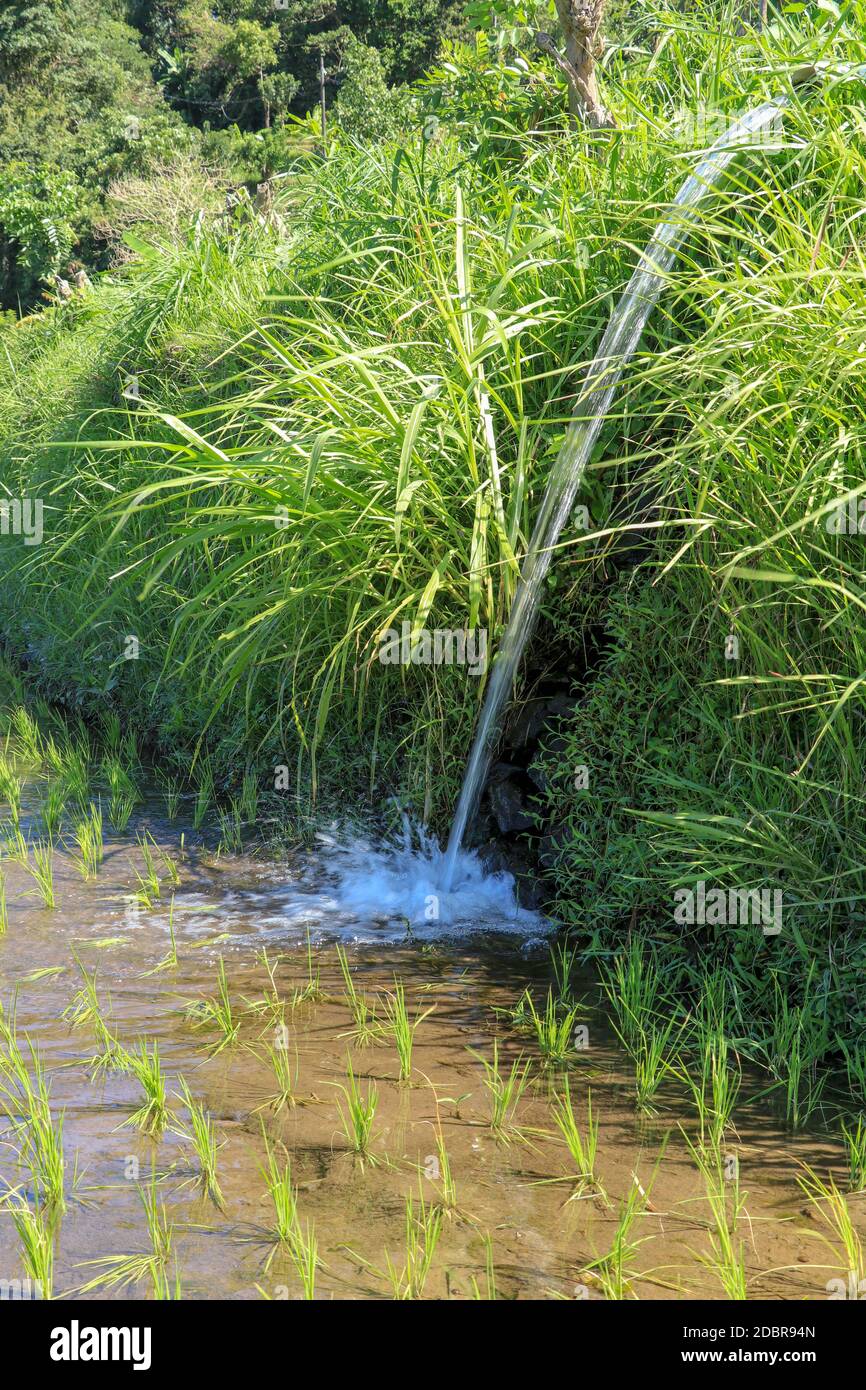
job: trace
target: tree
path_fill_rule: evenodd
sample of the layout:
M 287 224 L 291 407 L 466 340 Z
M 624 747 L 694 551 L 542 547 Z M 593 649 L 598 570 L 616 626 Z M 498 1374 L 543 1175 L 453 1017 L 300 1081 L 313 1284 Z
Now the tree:
M 405 132 L 411 120 L 412 100 L 407 88 L 388 88 L 381 59 L 376 49 L 367 46 L 354 39 L 347 46 L 344 59 L 345 78 L 335 105 L 335 113 L 340 125 L 347 133 L 370 139 L 385 139 Z
M 124 21 L 122 0 L 18 0 L 0 7 L 0 201 L 3 242 L 0 252 L 0 308 L 27 308 L 38 299 L 43 284 L 75 246 L 93 263 L 96 243 L 91 238 L 93 225 L 101 214 L 106 190 L 112 179 L 130 171 L 144 172 L 153 160 L 164 163 L 199 140 L 170 108 L 155 83 L 137 32 Z
M 3 168 L 0 186 L 0 297 L 6 305 L 35 297 L 41 283 L 60 268 L 68 258 L 75 241 L 73 222 L 80 195 L 75 179 L 70 174 L 57 172 L 39 166 L 29 167 L 21 163 L 10 163 Z
M 572 117 L 594 128 L 612 127 L 616 122 L 601 100 L 595 69 L 596 63 L 603 51 L 604 43 L 601 31 L 607 0 L 554 0 L 565 44 L 565 55 L 561 53 L 554 40 L 549 34 L 540 31 L 536 36 L 536 43 L 554 62 L 565 78 L 568 86 L 569 109 Z
M 464 30 L 464 0 L 132 0 L 132 13 L 143 34 L 143 43 L 170 100 L 190 123 L 215 129 L 237 126 L 243 133 L 267 126 L 290 101 L 297 115 L 311 110 L 319 102 L 319 54 L 325 55 L 331 87 L 342 77 L 350 43 L 355 40 L 379 53 L 385 82 L 389 88 L 415 79 L 433 59 L 443 40 Z M 246 57 L 250 50 L 250 30 L 240 47 L 230 42 L 230 34 L 252 24 L 260 34 L 278 32 L 272 58 L 261 47 L 261 65 L 251 72 Z

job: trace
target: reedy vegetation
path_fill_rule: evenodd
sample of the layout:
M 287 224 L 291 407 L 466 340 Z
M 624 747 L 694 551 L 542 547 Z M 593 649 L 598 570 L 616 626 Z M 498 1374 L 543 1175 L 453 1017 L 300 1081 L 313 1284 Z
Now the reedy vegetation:
M 591 682 L 546 764 L 546 812 L 558 826 L 557 911 L 570 926 L 602 935 L 626 918 L 669 919 L 675 888 L 692 882 L 783 890 L 787 931 L 771 941 L 754 929 L 702 926 L 667 953 L 671 986 L 695 995 L 694 945 L 736 981 L 736 1046 L 767 1063 L 795 1126 L 824 1100 L 819 1066 L 840 1058 L 837 1038 L 861 1023 L 866 836 L 863 826 L 863 537 L 826 530 L 837 500 L 862 493 L 866 271 L 858 234 L 865 180 L 863 81 L 839 65 L 866 62 L 866 5 L 855 0 L 841 21 L 781 16 L 759 36 L 718 6 L 644 9 L 634 41 L 610 52 L 605 71 L 621 129 L 591 134 L 529 124 L 526 95 L 548 90 L 531 58 L 498 111 L 468 110 L 458 92 L 484 58 L 464 50 L 427 86 L 442 115 L 440 139 L 355 148 L 347 141 L 285 183 L 288 239 L 259 224 L 208 224 L 148 252 L 121 279 L 95 289 L 86 309 L 5 334 L 0 379 L 0 453 L 10 494 L 48 498 L 44 545 L 3 549 L 2 619 L 13 649 L 32 651 L 45 692 L 110 698 L 176 756 L 205 749 L 194 816 L 202 824 L 223 771 L 288 760 L 303 787 L 325 798 L 399 785 L 408 802 L 440 824 L 450 803 L 482 686 L 458 668 L 381 667 L 378 637 L 389 626 L 486 627 L 493 639 L 506 617 L 526 536 L 582 376 L 620 288 L 701 142 L 675 134 L 681 111 L 738 112 L 770 93 L 790 94 L 784 138 L 745 149 L 699 221 L 606 425 L 584 488 L 592 531 L 566 530 L 544 608 L 552 631 L 578 646 L 590 624 L 603 635 Z M 667 1024 L 651 1021 L 633 1038 L 640 1096 L 650 1105 L 666 1068 Z M 133 610 L 142 652 L 134 682 L 126 679 L 123 644 Z M 792 91 L 793 68 L 820 59 L 830 64 L 823 81 Z M 136 407 L 119 394 L 124 372 L 138 375 L 143 400 Z M 591 767 L 591 793 L 575 798 L 572 766 Z M 69 773 L 78 799 L 87 793 L 86 767 Z M 640 565 L 620 563 L 637 530 Z M 741 657 L 725 661 L 725 637 L 733 630 Z

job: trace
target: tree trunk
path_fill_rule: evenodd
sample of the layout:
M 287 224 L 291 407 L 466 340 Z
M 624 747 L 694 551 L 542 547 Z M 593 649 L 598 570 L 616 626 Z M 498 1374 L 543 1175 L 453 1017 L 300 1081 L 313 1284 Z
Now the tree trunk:
M 595 66 L 604 46 L 600 32 L 607 0 L 554 0 L 565 42 L 565 54 L 560 52 L 551 36 L 543 33 L 536 34 L 536 43 L 555 63 L 566 79 L 568 86 L 569 108 L 572 118 L 594 128 L 612 127 L 617 123 L 602 103 L 595 73 Z

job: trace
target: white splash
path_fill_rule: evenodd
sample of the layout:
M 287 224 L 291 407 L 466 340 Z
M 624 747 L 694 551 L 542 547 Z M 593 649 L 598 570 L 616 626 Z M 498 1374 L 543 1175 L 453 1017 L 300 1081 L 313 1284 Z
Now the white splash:
M 372 930 L 376 940 L 386 936 L 396 939 L 408 935 L 423 939 L 486 932 L 513 933 L 526 936 L 552 929 L 538 913 L 520 907 L 516 897 L 514 877 L 508 872 L 487 872 L 476 853 L 461 849 L 449 888 L 444 883 L 445 856 L 436 842 L 420 833 L 416 847 L 407 834 L 401 843 L 376 847 L 358 840 L 343 844 L 332 840 L 328 846 L 328 863 L 336 879 L 332 899 L 334 910 L 342 920 L 352 921 L 361 932 Z
M 445 855 L 435 840 L 404 822 L 402 835 L 390 842 L 374 843 L 355 833 L 318 834 L 316 849 L 274 872 L 280 881 L 224 891 L 218 915 L 223 928 L 303 939 L 308 931 L 313 940 L 338 939 L 362 943 L 414 940 L 425 941 L 490 933 L 509 934 L 536 941 L 553 930 L 553 924 L 537 912 L 519 906 L 512 873 L 487 871 L 476 853 L 460 849 L 450 889 L 444 886 Z

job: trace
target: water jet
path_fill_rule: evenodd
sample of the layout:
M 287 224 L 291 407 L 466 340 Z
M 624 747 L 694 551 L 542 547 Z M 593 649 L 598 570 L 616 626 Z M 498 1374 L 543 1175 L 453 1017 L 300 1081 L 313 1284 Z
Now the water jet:
M 765 102 L 736 121 L 711 147 L 685 182 L 651 238 L 611 317 L 594 360 L 588 368 L 561 448 L 553 465 L 524 560 L 504 636 L 494 662 L 453 819 L 442 870 L 442 888 L 451 891 L 467 825 L 476 810 L 500 732 L 502 716 L 511 694 L 518 665 L 534 630 L 544 581 L 552 561 L 554 548 L 570 514 L 592 450 L 610 408 L 623 371 L 638 346 L 646 323 L 681 247 L 694 223 L 698 206 L 712 192 L 736 154 L 779 118 L 788 101 L 785 96 Z M 814 67 L 797 74 L 801 82 L 815 75 Z

